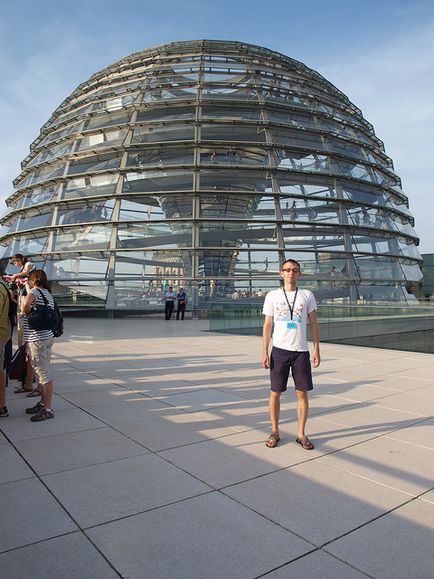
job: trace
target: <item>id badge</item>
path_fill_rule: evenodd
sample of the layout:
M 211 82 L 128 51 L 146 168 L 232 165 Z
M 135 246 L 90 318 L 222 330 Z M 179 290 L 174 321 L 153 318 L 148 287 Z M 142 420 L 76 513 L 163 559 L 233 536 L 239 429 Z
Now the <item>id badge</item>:
M 288 321 L 287 324 L 287 329 L 297 329 L 297 322 L 295 321 Z

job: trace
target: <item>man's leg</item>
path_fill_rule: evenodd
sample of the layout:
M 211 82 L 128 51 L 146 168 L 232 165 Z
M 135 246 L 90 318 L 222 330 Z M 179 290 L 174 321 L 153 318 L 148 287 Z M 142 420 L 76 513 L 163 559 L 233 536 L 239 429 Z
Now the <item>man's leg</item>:
M 305 450 L 312 450 L 314 446 L 307 436 L 305 432 L 305 428 L 308 416 L 309 407 L 308 398 L 308 393 L 304 391 L 300 391 L 296 390 L 297 400 L 297 405 L 298 427 L 296 442 L 300 444 Z
M 308 416 L 309 407 L 308 398 L 308 393 L 303 391 L 296 390 L 297 400 L 297 409 L 298 425 L 297 438 L 303 438 L 306 436 L 305 432 L 305 428 Z
M 176 320 L 180 320 L 179 319 L 181 311 L 181 308 L 179 304 L 178 303 L 177 309 Z
M 272 435 L 274 435 L 279 439 L 280 438 L 279 431 L 280 403 L 280 399 L 281 393 L 272 391 L 271 390 L 269 398 L 269 409 L 270 419 L 272 427 Z M 272 446 L 271 444 L 268 446 Z

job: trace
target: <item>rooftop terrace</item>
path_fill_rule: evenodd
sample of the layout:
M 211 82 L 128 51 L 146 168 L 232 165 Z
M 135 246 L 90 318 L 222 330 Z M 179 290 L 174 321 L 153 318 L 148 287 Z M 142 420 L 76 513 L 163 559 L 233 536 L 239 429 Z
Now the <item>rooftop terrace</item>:
M 197 578 L 359 578 L 432 578 L 432 534 L 434 517 L 433 356 L 426 354 L 328 344 L 322 346 L 323 363 L 315 372 L 308 433 L 316 448 L 308 453 L 295 443 L 296 421 L 293 390 L 283 399 L 281 441 L 279 448 L 267 449 L 263 443 L 270 431 L 267 408 L 268 375 L 260 366 L 261 338 L 209 333 L 209 321 L 134 319 L 66 319 L 66 334 L 55 342 L 55 419 L 33 424 L 23 410 L 35 402 L 8 388 L 9 417 L 0 421 L 0 576 L 7 578 Z

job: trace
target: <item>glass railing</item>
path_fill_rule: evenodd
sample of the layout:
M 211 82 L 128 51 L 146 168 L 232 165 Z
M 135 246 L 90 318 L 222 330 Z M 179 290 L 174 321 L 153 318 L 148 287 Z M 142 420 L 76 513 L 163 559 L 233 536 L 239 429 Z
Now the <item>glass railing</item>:
M 434 305 L 418 305 L 414 306 L 402 305 L 368 304 L 318 304 L 318 318 L 321 341 L 326 342 L 430 353 L 434 353 Z M 210 310 L 210 331 L 260 335 L 263 323 L 262 304 L 242 304 L 238 303 L 212 304 Z

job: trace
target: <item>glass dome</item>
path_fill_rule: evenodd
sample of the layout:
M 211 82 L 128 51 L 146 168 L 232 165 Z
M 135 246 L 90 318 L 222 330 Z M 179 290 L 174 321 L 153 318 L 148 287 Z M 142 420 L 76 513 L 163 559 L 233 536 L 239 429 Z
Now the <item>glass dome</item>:
M 341 91 L 302 63 L 268 49 L 240 42 L 202 40 L 166 44 L 130 55 L 96 73 L 68 96 L 42 128 L 14 183 L 14 192 L 8 199 L 1 240 L 4 261 L 17 252 L 29 256 L 48 272 L 57 296 L 62 295 L 63 302 L 79 307 L 99 307 L 109 310 L 160 310 L 162 291 L 169 285 L 187 287 L 190 309 L 208 309 L 210 302 L 229 300 L 236 288 L 242 297 L 254 298 L 275 287 L 279 263 L 290 256 L 302 264 L 303 286 L 314 290 L 318 299 L 408 301 L 407 287 L 421 279 L 417 234 L 400 181 L 373 127 Z

